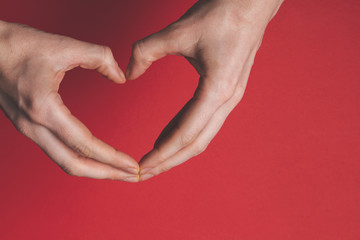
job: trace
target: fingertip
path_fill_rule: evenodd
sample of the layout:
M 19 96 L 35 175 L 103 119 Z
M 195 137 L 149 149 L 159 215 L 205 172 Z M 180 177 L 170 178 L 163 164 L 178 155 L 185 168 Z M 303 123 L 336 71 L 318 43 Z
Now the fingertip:
M 151 171 L 153 168 L 149 167 L 147 168 L 141 168 L 140 173 L 140 175 L 143 175 Z
M 151 61 L 147 61 L 143 59 L 138 56 L 133 54 L 130 58 L 129 63 L 127 67 L 126 74 L 126 79 L 130 80 L 134 80 L 138 78 L 145 73 L 145 71 L 149 68 L 152 63 Z
M 128 80 L 134 80 L 138 77 L 134 76 L 134 61 L 132 56 L 130 60 L 130 61 L 127 67 L 125 74 L 125 78 Z
M 139 166 L 135 160 L 134 161 L 136 162 L 132 162 L 132 161 L 127 164 L 129 166 L 125 169 L 128 173 L 133 174 L 134 174 L 138 175 L 140 171 L 140 170 Z
M 120 68 L 121 67 L 118 67 L 118 71 L 119 81 L 118 83 L 122 84 L 126 83 L 126 78 L 123 72 Z
M 128 166 L 129 164 L 128 168 L 132 168 L 137 170 L 138 173 L 140 169 L 138 162 L 133 159 L 134 158 L 129 157 L 130 159 L 128 161 Z
M 115 60 L 114 58 L 112 65 L 111 63 L 110 67 L 114 70 L 112 71 L 113 73 L 113 79 L 110 80 L 113 80 L 115 83 L 122 84 L 126 82 L 126 80 L 125 76 L 123 72 L 116 61 Z
M 146 174 L 140 176 L 139 181 L 145 181 L 155 176 L 156 175 L 154 175 L 150 173 L 146 173 Z
M 139 175 L 134 176 L 126 177 L 127 178 L 123 179 L 123 181 L 131 183 L 136 183 L 140 181 L 140 179 Z
M 123 152 L 116 150 L 116 162 L 113 163 L 113 165 L 131 174 L 139 174 L 140 168 L 137 161 L 127 154 Z
M 138 175 L 139 173 L 139 168 L 130 167 L 130 168 L 125 169 L 128 170 L 126 171 L 132 174 Z
M 126 78 L 125 78 L 124 74 L 117 64 L 113 64 L 109 65 L 103 65 L 96 69 L 99 73 L 107 79 L 117 84 L 122 84 L 126 82 Z

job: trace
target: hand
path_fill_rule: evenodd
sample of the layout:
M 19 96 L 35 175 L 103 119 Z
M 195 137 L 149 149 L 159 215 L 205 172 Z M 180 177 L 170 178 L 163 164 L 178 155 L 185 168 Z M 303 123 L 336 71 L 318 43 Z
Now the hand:
M 261 43 L 263 34 L 268 23 L 276 13 L 282 0 L 200 0 L 177 21 L 164 29 L 135 43 L 133 49 L 126 75 L 127 79 L 135 79 L 144 73 L 151 63 L 169 54 L 184 56 L 194 67 L 200 75 L 199 84 L 192 98 L 166 127 L 160 135 L 151 151 L 140 160 L 140 180 L 145 180 L 170 169 L 203 152 L 219 130 L 229 114 L 242 98 L 256 53 Z
M 88 69 L 94 69 L 115 83 L 124 83 L 125 79 L 109 48 L 72 39 L 67 37 L 45 33 L 28 27 L 10 23 L 0 22 L 0 107 L 19 131 L 30 138 L 42 148 L 44 152 L 66 172 L 71 175 L 102 179 L 122 180 L 132 182 L 138 182 L 138 164 L 134 159 L 124 153 L 120 152 L 93 136 L 89 130 L 77 119 L 73 116 L 63 103 L 58 93 L 59 86 L 64 76 L 65 72 L 79 66 Z

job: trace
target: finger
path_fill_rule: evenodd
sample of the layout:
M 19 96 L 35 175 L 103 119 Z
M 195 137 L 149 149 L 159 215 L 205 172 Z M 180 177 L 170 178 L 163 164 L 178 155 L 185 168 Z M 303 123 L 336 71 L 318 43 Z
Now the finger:
M 41 147 L 44 152 L 69 175 L 81 177 L 87 177 L 97 179 L 103 179 L 118 180 L 132 182 L 138 182 L 138 176 L 96 161 L 82 156 L 72 150 L 65 145 L 52 133 L 44 127 L 30 122 L 24 118 L 18 122 L 22 129 L 29 129 L 25 130 L 30 138 Z
M 183 163 L 189 159 L 194 157 L 202 153 L 207 147 L 210 142 L 215 136 L 220 129 L 225 120 L 227 116 L 226 110 L 223 106 L 222 108 L 218 110 L 204 130 L 200 134 L 194 142 L 186 147 L 177 152 L 167 159 L 159 164 L 152 168 L 148 168 L 141 163 L 140 165 L 141 169 L 140 174 L 140 181 L 145 181 L 152 177 L 164 172 L 168 171 L 174 167 L 179 165 Z
M 228 93 L 224 93 L 229 89 L 219 86 L 225 82 L 208 79 L 201 80 L 198 88 L 194 96 L 168 125 L 163 131 L 156 142 L 153 150 L 140 161 L 142 168 L 152 168 L 164 161 L 183 148 L 185 148 L 193 142 L 204 128 L 217 110 L 220 107 L 233 95 L 234 87 L 229 86 L 230 92 Z M 218 86 L 209 88 L 210 90 L 203 86 L 203 82 L 218 84 Z
M 131 173 L 137 174 L 139 168 L 137 162 L 128 155 L 115 149 L 92 135 L 88 128 L 84 125 L 75 117 L 74 117 L 62 102 L 60 97 L 58 94 L 54 94 L 49 96 L 46 104 L 40 106 L 35 118 L 33 116 L 32 120 L 46 127 L 51 131 L 69 147 L 84 157 L 93 159 L 100 162 L 104 163 Z
M 64 70 L 67 71 L 76 67 L 79 66 L 86 69 L 93 69 L 97 71 L 105 77 L 112 81 L 116 83 L 125 83 L 126 80 L 124 74 L 118 65 L 114 57 L 110 48 L 106 46 L 104 46 L 93 44 L 71 39 L 71 43 L 68 43 L 68 48 L 66 54 L 66 61 L 64 61 Z
M 242 97 L 245 90 L 248 79 L 254 59 L 256 51 L 254 51 L 249 57 L 246 65 L 238 83 L 236 87 L 236 90 L 232 98 L 224 104 L 218 109 L 204 129 L 201 132 L 197 138 L 194 142 L 182 149 L 158 165 L 154 167 L 147 167 L 143 161 L 140 162 L 141 172 L 140 180 L 143 181 L 148 179 L 163 172 L 167 171 L 176 166 L 201 153 L 206 149 L 208 145 L 218 132 L 228 116 L 233 109 L 240 101 Z M 147 155 L 143 158 L 147 160 Z
M 140 164 L 141 171 L 140 172 L 140 181 L 144 181 L 163 172 L 167 171 L 202 153 L 221 128 L 227 117 L 236 105 L 240 100 L 243 94 L 242 87 L 234 94 L 234 98 L 227 102 L 222 106 L 218 109 L 206 126 L 200 133 L 198 137 L 190 144 L 184 148 L 181 149 L 177 152 L 154 167 L 149 167 L 153 165 L 152 163 L 146 164 L 145 161 L 141 161 Z M 151 160 L 147 160 L 148 162 Z
M 106 179 L 121 180 L 131 182 L 138 182 L 138 176 L 121 170 L 85 157 L 81 156 L 69 148 L 62 142 L 57 137 L 44 127 L 38 124 L 33 123 L 17 109 L 16 105 L 9 99 L 2 96 L 1 99 L 2 106 L 6 109 L 6 114 L 14 124 L 15 127 L 22 133 L 31 139 L 40 146 L 47 155 L 64 170 L 70 175 L 101 179 Z
M 126 71 L 126 78 L 131 80 L 137 78 L 143 74 L 150 66 L 153 62 L 167 55 L 190 55 L 190 46 L 194 45 L 195 39 L 191 36 L 176 26 L 176 24 L 172 24 L 166 28 L 143 39 L 134 43 L 132 50 L 132 54 Z

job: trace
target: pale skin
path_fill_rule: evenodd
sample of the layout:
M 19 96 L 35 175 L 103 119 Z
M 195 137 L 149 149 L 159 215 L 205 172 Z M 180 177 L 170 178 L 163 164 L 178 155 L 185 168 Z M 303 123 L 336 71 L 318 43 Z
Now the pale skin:
M 107 179 L 120 180 L 137 183 L 139 167 L 136 161 L 128 155 L 117 150 L 93 136 L 89 130 L 77 119 L 73 116 L 63 103 L 58 92 L 60 84 L 66 72 L 78 66 L 88 69 L 94 69 L 115 83 L 124 83 L 125 79 L 109 48 L 72 39 L 67 37 L 45 33 L 22 25 L 0 22 L 0 104 L 1 108 L 17 129 L 41 147 L 44 152 L 68 174 L 76 176 L 81 176 L 99 179 Z
M 176 166 L 203 152 L 220 129 L 229 114 L 240 101 L 244 93 L 252 65 L 267 25 L 275 15 L 284 0 L 200 0 L 184 14 L 181 18 L 164 29 L 135 43 L 130 61 L 126 73 L 126 78 L 131 80 L 138 78 L 150 67 L 151 63 L 167 55 L 177 55 L 185 57 L 194 67 L 200 75 L 199 84 L 192 98 L 166 127 L 160 135 L 151 151 L 144 156 L 138 164 L 133 158 L 117 150 L 98 139 L 77 119 L 73 116 L 63 103 L 58 92 L 59 86 L 66 72 L 78 66 L 88 69 L 95 69 L 114 83 L 125 83 L 125 78 L 108 47 L 83 42 L 62 36 L 45 33 L 28 27 L 0 21 L 0 107 L 18 130 L 38 144 L 49 157 L 70 175 L 102 179 L 111 179 L 131 182 L 144 181 Z
M 220 129 L 228 115 L 240 101 L 244 93 L 252 65 L 257 51 L 260 46 L 266 26 L 276 13 L 282 2 L 277 0 L 204 0 L 198 2 L 183 16 L 177 21 L 164 29 L 150 36 L 135 43 L 129 66 L 126 74 L 128 79 L 134 79 L 138 77 L 156 60 L 170 54 L 184 56 L 194 67 L 200 75 L 199 84 L 192 98 L 169 124 L 164 130 L 156 142 L 153 149 L 140 160 L 140 180 L 146 180 L 172 168 L 203 152 Z

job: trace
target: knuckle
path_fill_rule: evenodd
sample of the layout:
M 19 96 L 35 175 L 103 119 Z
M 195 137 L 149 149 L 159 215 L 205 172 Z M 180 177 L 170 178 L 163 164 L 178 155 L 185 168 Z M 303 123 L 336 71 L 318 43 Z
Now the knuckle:
M 232 98 L 234 90 L 233 92 L 233 89 L 223 89 L 225 90 L 221 91 L 217 94 L 220 101 L 225 102 Z
M 91 156 L 91 149 L 87 146 L 83 144 L 78 144 L 73 146 L 73 150 L 82 156 L 88 158 Z
M 65 173 L 70 176 L 80 177 L 81 175 L 79 170 L 78 167 L 77 168 L 75 164 L 72 164 L 68 163 L 60 166 Z
M 224 102 L 228 101 L 234 94 L 235 87 L 233 83 L 232 82 L 224 81 L 215 88 L 214 89 L 214 93 L 217 97 L 219 101 Z
M 119 161 L 119 153 L 122 153 L 113 147 L 109 145 L 107 150 L 109 155 L 109 158 L 110 162 L 115 163 L 118 161 Z M 89 134 L 90 139 L 93 139 L 92 135 Z
M 62 168 L 65 173 L 70 176 L 76 176 L 71 169 L 67 168 Z
M 104 46 L 106 45 L 102 46 L 103 50 L 103 56 L 104 62 L 108 63 L 106 64 L 110 64 L 112 63 L 114 58 L 113 55 L 111 48 L 108 46 Z
M 133 55 L 135 59 L 139 59 L 143 58 L 143 40 L 139 40 L 137 41 L 133 44 L 132 51 Z
M 37 123 L 42 124 L 46 124 L 46 122 L 51 112 L 52 106 L 58 105 L 61 101 L 61 100 L 60 96 L 56 93 L 52 93 L 50 94 L 42 97 L 36 96 L 28 97 L 26 101 L 26 111 L 31 120 Z
M 226 102 L 232 98 L 234 94 L 235 90 L 235 82 L 233 81 L 221 81 L 217 80 L 209 80 L 209 84 L 208 82 L 207 85 L 200 94 L 202 98 L 203 97 L 208 100 L 217 104 L 221 104 Z
M 208 145 L 206 144 L 200 143 L 196 143 L 195 145 L 194 143 L 193 150 L 194 156 L 198 155 L 204 152 L 206 149 Z
M 39 99 L 35 99 L 31 101 L 31 102 L 28 109 L 28 114 L 29 116 L 34 122 L 41 123 L 45 121 L 47 109 L 47 102 L 45 101 L 40 101 Z
M 186 38 L 189 38 L 189 34 L 187 33 L 191 32 L 182 24 L 178 22 L 172 23 L 174 24 L 169 25 L 165 32 L 164 33 L 168 36 L 166 36 L 168 40 L 175 40 L 176 43 L 184 43 L 184 41 L 189 40 Z
M 235 92 L 233 96 L 233 100 L 232 100 L 235 105 L 237 105 L 241 100 L 244 94 L 245 90 L 245 88 L 241 86 L 235 91 Z
M 190 132 L 187 132 L 182 135 L 181 135 L 180 139 L 180 143 L 182 147 L 184 147 L 188 145 L 193 142 L 194 138 L 195 140 L 196 134 L 192 131 L 188 131 Z
M 16 117 L 14 120 L 14 124 L 19 132 L 20 132 L 26 136 L 29 136 L 30 130 L 29 126 L 28 125 L 26 120 L 22 117 Z
M 172 167 L 169 165 L 166 165 L 159 167 L 160 169 L 159 168 L 160 172 L 165 172 L 169 171 Z

